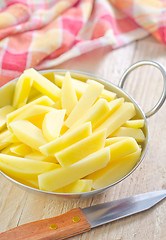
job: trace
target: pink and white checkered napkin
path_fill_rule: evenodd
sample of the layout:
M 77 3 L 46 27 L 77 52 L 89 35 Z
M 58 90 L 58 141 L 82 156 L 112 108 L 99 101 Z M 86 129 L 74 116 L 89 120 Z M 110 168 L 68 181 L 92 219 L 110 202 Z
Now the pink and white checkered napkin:
M 63 62 L 72 58 L 101 47 L 110 45 L 112 49 L 118 48 L 131 42 L 137 39 L 141 39 L 151 33 L 160 41 L 166 44 L 166 3 L 162 0 L 85 0 L 0 0 L 0 86 L 18 76 L 27 68 L 33 67 L 37 69 L 45 69 L 53 67 Z

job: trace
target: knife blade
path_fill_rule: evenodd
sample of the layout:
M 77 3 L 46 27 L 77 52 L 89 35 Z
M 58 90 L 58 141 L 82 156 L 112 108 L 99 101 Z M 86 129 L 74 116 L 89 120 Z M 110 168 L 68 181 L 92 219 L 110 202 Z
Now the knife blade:
M 91 226 L 91 228 L 99 226 L 128 216 L 147 210 L 152 207 L 165 198 L 166 198 L 166 190 L 162 190 L 162 191 L 151 192 L 133 196 L 127 198 L 121 199 L 106 203 L 100 204 L 82 209 L 83 212 Z
M 65 239 L 70 237 L 90 230 L 95 227 L 126 217 L 149 209 L 158 203 L 166 197 L 166 190 L 162 190 L 153 192 L 145 193 L 138 195 L 105 203 L 96 205 L 82 209 L 78 208 L 73 209 L 66 213 L 59 216 L 48 219 L 41 220 L 34 222 L 25 224 L 12 229 L 7 231 L 0 234 L 0 240 L 44 240 Z

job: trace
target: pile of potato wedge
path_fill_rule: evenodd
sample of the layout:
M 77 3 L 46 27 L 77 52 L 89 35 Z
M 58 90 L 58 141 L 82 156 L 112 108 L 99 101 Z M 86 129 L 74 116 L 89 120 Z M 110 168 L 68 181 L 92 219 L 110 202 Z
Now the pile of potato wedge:
M 65 193 L 78 193 L 87 192 L 102 188 L 114 183 L 122 178 L 130 172 L 136 164 L 141 154 L 141 143 L 145 140 L 145 136 L 141 128 L 144 128 L 144 119 L 136 119 L 136 111 L 132 102 L 125 102 L 123 98 L 117 98 L 116 94 L 105 89 L 102 84 L 90 79 L 85 82 L 71 77 L 70 72 L 68 72 L 64 75 L 59 75 L 53 72 L 42 74 L 33 69 L 28 69 L 20 76 L 15 86 L 12 104 L 0 108 L 0 170 L 15 180 L 31 187 L 50 192 Z

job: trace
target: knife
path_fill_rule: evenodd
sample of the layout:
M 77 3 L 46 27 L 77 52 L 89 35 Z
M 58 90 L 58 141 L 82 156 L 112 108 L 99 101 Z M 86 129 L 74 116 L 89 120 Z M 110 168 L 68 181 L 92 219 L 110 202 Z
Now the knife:
M 166 198 L 166 190 L 151 192 L 133 196 L 126 198 L 105 203 L 96 205 L 82 209 L 78 208 L 73 209 L 66 213 L 59 216 L 22 225 L 7 231 L 0 234 L 0 240 L 46 240 L 65 239 L 81 233 L 86 232 L 90 230 L 95 227 L 126 217 L 149 209 L 165 198 Z

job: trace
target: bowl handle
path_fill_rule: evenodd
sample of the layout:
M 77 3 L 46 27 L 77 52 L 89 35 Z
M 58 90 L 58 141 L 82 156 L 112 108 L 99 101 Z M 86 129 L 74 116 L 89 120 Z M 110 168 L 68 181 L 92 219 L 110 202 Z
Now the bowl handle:
M 147 118 L 151 116 L 157 112 L 160 109 L 164 102 L 166 98 L 166 70 L 162 65 L 155 61 L 149 60 L 141 60 L 143 61 L 139 61 L 130 66 L 124 73 L 121 78 L 118 86 L 121 88 L 123 88 L 126 78 L 130 72 L 131 72 L 138 67 L 142 66 L 143 65 L 151 65 L 159 69 L 162 74 L 164 83 L 162 94 L 159 100 L 155 106 L 149 111 L 146 113 L 145 114 L 145 115 Z

